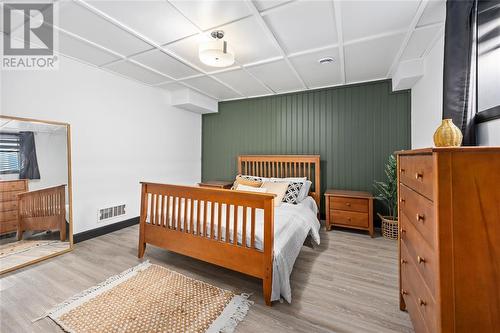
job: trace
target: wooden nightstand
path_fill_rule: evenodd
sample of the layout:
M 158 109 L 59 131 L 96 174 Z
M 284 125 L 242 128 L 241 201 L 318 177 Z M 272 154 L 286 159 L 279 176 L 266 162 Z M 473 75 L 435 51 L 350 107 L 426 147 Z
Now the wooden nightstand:
M 224 189 L 229 189 L 232 187 L 233 183 L 234 182 L 224 181 L 204 181 L 206 182 L 202 182 L 198 183 L 198 186 L 203 187 L 215 188 Z
M 325 194 L 326 211 L 326 230 L 331 230 L 332 226 L 338 226 L 363 230 L 367 230 L 372 238 L 373 236 L 373 197 L 371 193 L 358 191 L 330 190 L 327 190 Z

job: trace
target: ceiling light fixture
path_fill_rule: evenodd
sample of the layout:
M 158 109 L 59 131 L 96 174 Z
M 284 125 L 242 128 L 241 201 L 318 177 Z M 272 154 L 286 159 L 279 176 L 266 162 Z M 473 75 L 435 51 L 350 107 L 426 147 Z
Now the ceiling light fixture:
M 321 64 L 329 64 L 334 62 L 334 58 L 332 57 L 324 57 L 326 58 L 322 58 L 317 61 Z
M 224 33 L 222 30 L 216 30 L 211 33 L 212 40 L 204 42 L 199 45 L 199 57 L 201 62 L 209 66 L 218 67 L 226 67 L 232 65 L 234 62 L 234 53 L 232 49 L 228 46 L 227 41 L 223 41 Z

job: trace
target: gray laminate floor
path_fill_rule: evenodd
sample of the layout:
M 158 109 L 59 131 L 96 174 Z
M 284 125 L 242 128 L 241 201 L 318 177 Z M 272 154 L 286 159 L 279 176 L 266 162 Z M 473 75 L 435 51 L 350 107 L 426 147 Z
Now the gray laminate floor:
M 397 243 L 378 237 L 373 239 L 362 233 L 335 230 L 327 233 L 322 229 L 321 234 L 322 244 L 314 249 L 304 247 L 296 262 L 291 278 L 293 298 L 292 304 L 275 302 L 271 309 L 263 304 L 260 281 L 234 272 L 150 246 L 146 250 L 145 259 L 220 287 L 237 291 L 254 293 L 252 298 L 255 302 L 246 318 L 237 328 L 238 332 L 413 332 L 408 315 L 398 309 L 397 262 Z M 138 263 L 136 252 L 138 228 L 135 226 L 77 244 L 74 251 L 4 276 L 0 280 L 0 332 L 61 332 L 59 328 L 47 318 L 32 324 L 31 321 L 59 302 Z

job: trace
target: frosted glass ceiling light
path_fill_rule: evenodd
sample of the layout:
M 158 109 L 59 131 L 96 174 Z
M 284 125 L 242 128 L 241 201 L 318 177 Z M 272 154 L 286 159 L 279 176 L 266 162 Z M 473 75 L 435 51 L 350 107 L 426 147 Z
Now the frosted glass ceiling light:
M 199 57 L 201 61 L 205 64 L 209 66 L 218 67 L 226 67 L 232 65 L 234 62 L 234 53 L 232 49 L 228 46 L 227 42 L 222 39 L 224 36 L 224 32 L 219 30 L 211 32 L 211 35 L 213 39 L 209 41 L 201 43 L 199 47 Z

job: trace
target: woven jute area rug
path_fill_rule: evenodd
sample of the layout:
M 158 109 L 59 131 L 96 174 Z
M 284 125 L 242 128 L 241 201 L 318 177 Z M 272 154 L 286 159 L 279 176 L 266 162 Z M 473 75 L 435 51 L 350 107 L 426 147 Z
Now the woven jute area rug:
M 163 267 L 145 262 L 77 295 L 57 306 L 46 314 L 64 330 L 71 333 L 148 332 L 233 332 L 237 324 L 245 317 L 251 303 L 246 294 L 237 295 L 233 293 L 175 272 Z

